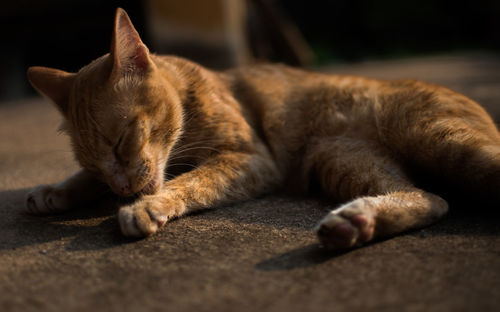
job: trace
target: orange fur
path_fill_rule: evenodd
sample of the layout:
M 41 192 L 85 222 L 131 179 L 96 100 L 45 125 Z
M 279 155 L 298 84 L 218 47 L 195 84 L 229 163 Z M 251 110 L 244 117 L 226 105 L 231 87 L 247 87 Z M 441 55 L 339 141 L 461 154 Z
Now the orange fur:
M 498 185 L 500 162 L 500 136 L 492 120 L 480 106 L 464 96 L 442 87 L 415 81 L 380 81 L 357 77 L 313 73 L 278 65 L 261 65 L 215 73 L 180 57 L 151 55 L 122 9 L 117 10 L 111 52 L 88 65 L 75 74 L 39 67 L 29 68 L 28 77 L 36 88 L 53 100 L 65 118 L 64 130 L 70 135 L 76 157 L 82 166 L 82 171 L 59 185 L 38 187 L 28 195 L 27 206 L 30 211 L 41 213 L 68 209 L 84 198 L 92 199 L 100 194 L 99 188 L 109 187 L 120 196 L 141 195 L 134 203 L 120 208 L 119 221 L 124 235 L 141 236 L 152 234 L 169 219 L 195 210 L 247 199 L 280 188 L 307 191 L 311 182 L 318 183 L 325 194 L 335 200 L 347 203 L 326 216 L 317 227 L 318 238 L 324 245 L 335 248 L 349 248 L 380 237 L 427 225 L 447 212 L 447 203 L 438 196 L 416 188 L 408 176 L 409 171 L 419 167 L 442 177 L 486 186 L 493 191 Z

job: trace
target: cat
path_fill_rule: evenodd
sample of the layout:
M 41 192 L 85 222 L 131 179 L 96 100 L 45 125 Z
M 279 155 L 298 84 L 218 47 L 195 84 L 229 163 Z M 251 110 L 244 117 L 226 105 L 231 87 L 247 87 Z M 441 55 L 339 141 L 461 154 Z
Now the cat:
M 95 60 L 76 73 L 41 67 L 28 68 L 28 79 L 37 90 L 52 100 L 64 118 L 61 128 L 69 135 L 75 156 L 83 169 L 59 184 L 39 186 L 30 191 L 26 198 L 27 211 L 36 214 L 60 212 L 96 200 L 110 189 L 121 197 L 137 196 L 136 200 L 118 209 L 118 219 L 122 233 L 127 236 L 142 237 L 153 234 L 169 220 L 202 209 L 242 201 L 280 189 L 306 193 L 316 184 L 332 202 L 344 203 L 323 217 L 315 229 L 320 243 L 328 248 L 347 249 L 433 223 L 448 212 L 448 203 L 439 196 L 416 187 L 409 172 L 422 170 L 443 178 L 493 192 L 498 189 L 500 162 L 500 135 L 493 121 L 483 108 L 468 98 L 443 87 L 410 80 L 383 81 L 351 76 L 341 76 L 310 72 L 281 65 L 256 65 L 215 72 L 180 57 L 155 55 L 144 45 L 125 11 L 119 8 L 116 13 L 110 53 Z

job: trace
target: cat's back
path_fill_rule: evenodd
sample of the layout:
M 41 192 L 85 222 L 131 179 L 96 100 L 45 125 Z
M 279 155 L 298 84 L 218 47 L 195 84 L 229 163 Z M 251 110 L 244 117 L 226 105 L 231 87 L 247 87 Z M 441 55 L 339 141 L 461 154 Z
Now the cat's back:
M 353 76 L 335 75 L 311 72 L 280 65 L 262 65 L 235 69 L 225 73 L 235 97 L 242 106 L 254 128 L 258 128 L 278 158 L 285 160 L 293 155 L 298 155 L 313 138 L 343 135 L 352 135 L 375 141 L 380 141 L 381 129 L 391 132 L 397 129 L 412 129 L 424 119 L 433 119 L 445 115 L 460 117 L 468 122 L 472 120 L 482 120 L 488 116 L 477 103 L 460 94 L 443 87 L 412 80 L 385 81 Z
M 351 130 L 358 132 L 374 133 L 373 105 L 376 100 L 375 96 L 377 87 L 381 83 L 367 78 L 348 76 L 339 76 L 297 69 L 281 65 L 261 65 L 234 69 L 224 73 L 226 79 L 234 96 L 243 108 L 245 116 L 254 129 L 258 132 L 270 148 L 278 162 L 285 167 L 289 167 L 291 162 L 300 158 L 307 144 L 315 137 L 335 136 Z
M 353 124 L 368 116 L 376 95 L 376 90 L 382 82 L 362 77 L 333 75 L 292 68 L 284 65 L 262 65 L 235 69 L 227 72 L 232 90 L 234 95 L 243 106 L 260 120 L 264 128 L 291 132 L 290 127 L 305 135 L 309 133 L 321 133 L 321 131 L 327 131 L 331 134 L 345 127 L 345 123 Z
M 337 123 L 344 119 L 353 117 L 360 120 L 365 115 L 376 99 L 377 90 L 387 82 L 361 77 L 336 75 L 310 71 L 294 68 L 279 64 L 265 64 L 238 68 L 225 72 L 226 78 L 234 96 L 246 108 L 259 116 L 262 121 L 270 123 L 278 119 L 285 120 L 288 124 L 301 121 L 314 121 L 320 117 L 324 129 L 325 124 Z M 317 129 L 310 129 L 317 133 Z M 305 129 L 301 129 L 303 133 Z

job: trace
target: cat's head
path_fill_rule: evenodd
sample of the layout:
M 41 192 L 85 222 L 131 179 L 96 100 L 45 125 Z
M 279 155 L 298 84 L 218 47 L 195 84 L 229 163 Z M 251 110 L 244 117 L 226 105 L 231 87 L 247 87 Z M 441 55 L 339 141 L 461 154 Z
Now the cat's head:
M 162 184 L 165 165 L 170 151 L 181 133 L 182 127 L 182 114 L 179 97 L 171 82 L 172 77 L 168 77 L 161 73 L 154 63 L 148 49 L 142 42 L 125 11 L 117 9 L 110 53 L 99 58 L 83 68 L 77 73 L 70 73 L 59 70 L 41 67 L 32 67 L 28 69 L 28 78 L 34 87 L 53 101 L 64 117 L 63 130 L 68 133 L 71 139 L 76 158 L 83 168 L 93 172 L 107 183 L 116 194 L 127 196 L 140 192 L 152 194 L 158 191 Z

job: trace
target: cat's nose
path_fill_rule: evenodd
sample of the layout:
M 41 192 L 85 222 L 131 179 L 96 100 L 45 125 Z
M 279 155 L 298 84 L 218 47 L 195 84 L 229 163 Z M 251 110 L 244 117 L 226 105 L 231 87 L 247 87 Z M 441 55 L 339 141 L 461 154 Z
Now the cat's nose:
M 118 191 L 118 195 L 123 196 L 129 196 L 133 195 L 132 189 L 129 180 L 125 174 L 121 173 L 115 175 L 113 181 L 115 191 Z
M 129 196 L 133 194 L 132 192 L 129 184 L 122 186 L 120 192 L 121 190 L 121 195 L 124 196 Z

